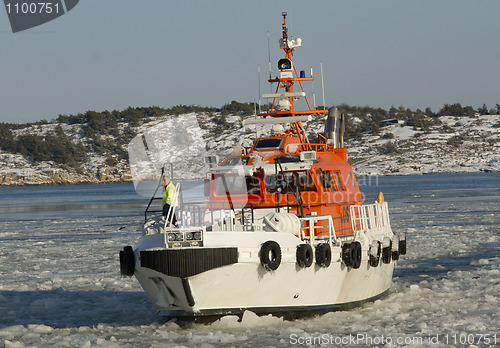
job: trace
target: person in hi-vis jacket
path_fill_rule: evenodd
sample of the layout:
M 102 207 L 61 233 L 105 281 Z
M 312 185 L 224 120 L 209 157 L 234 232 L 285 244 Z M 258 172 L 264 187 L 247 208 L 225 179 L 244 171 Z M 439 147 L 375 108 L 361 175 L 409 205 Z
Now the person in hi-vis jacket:
M 176 204 L 178 202 L 173 202 L 174 198 L 175 190 L 175 186 L 168 176 L 164 175 L 163 177 L 164 189 L 162 199 L 163 207 L 163 211 L 162 215 L 166 218 L 168 214 L 170 208 L 172 204 Z M 171 220 L 174 225 L 177 225 L 177 222 L 176 217 L 174 212 Z

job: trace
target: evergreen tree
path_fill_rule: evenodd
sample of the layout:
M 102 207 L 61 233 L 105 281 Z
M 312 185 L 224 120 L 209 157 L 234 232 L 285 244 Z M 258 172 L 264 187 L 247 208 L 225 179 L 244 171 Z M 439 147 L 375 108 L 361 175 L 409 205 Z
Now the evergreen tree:
M 15 146 L 15 142 L 14 137 L 9 125 L 5 123 L 0 123 L 0 148 L 5 151 L 11 151 L 13 150 Z
M 483 106 L 479 108 L 478 109 L 478 113 L 482 115 L 486 115 L 489 114 L 488 108 L 487 108 L 486 104 L 483 104 Z

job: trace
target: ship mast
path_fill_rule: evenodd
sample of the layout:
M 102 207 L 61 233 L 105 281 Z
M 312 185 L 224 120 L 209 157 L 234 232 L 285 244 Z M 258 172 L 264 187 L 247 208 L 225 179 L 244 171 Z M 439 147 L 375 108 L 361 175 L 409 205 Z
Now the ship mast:
M 259 116 L 267 117 L 302 116 L 325 113 L 329 110 L 313 110 L 310 105 L 302 84 L 303 81 L 314 81 L 313 76 L 306 77 L 304 71 L 299 75 L 293 63 L 292 56 L 295 48 L 300 47 L 302 42 L 300 38 L 289 40 L 286 18 L 287 13 L 283 11 L 282 37 L 280 40 L 280 47 L 285 53 L 285 57 L 278 60 L 278 68 L 281 74 L 277 78 L 267 80 L 271 83 L 277 82 L 276 90 L 274 94 L 264 94 L 263 98 L 272 98 L 273 100 L 270 112 L 256 114 Z M 297 134 L 303 144 L 310 148 L 309 142 L 305 131 L 301 122 L 291 122 L 290 128 L 287 132 Z M 308 110 L 296 110 L 294 102 L 301 97 L 305 98 Z M 300 92 L 294 92 L 294 82 L 298 82 L 300 88 Z

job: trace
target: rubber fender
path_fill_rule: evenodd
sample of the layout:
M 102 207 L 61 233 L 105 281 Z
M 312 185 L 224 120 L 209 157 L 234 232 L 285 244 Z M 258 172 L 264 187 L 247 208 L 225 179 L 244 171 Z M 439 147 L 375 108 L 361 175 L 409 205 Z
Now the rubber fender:
M 352 268 L 357 269 L 361 266 L 362 253 L 362 249 L 361 245 L 359 241 L 355 241 L 351 243 L 351 252 L 352 264 Z
M 405 255 L 407 251 L 406 235 L 402 232 L 398 232 L 397 234 L 399 237 L 399 251 L 400 255 Z
M 327 243 L 320 243 L 316 246 L 315 253 L 315 257 L 317 265 L 321 267 L 328 267 L 331 263 L 332 254 L 330 245 Z
M 399 241 L 400 243 L 399 237 L 396 233 L 392 238 L 392 258 L 394 261 L 399 260 L 399 254 L 400 256 L 399 249 Z
M 119 254 L 120 258 L 120 271 L 122 275 L 128 276 L 132 276 L 134 275 L 135 267 L 135 257 L 132 246 L 125 246 L 122 251 L 121 250 Z
M 352 243 L 344 243 L 342 246 L 342 255 L 341 253 L 342 260 L 347 267 L 352 267 L 351 245 L 351 244 Z
M 379 265 L 381 253 L 381 243 L 380 241 L 376 241 L 376 242 L 371 245 L 370 244 L 369 255 L 369 265 L 372 267 L 376 267 Z
M 303 268 L 312 266 L 313 261 L 313 254 L 314 256 L 313 250 L 310 244 L 300 244 L 297 248 L 296 253 L 296 257 L 298 265 Z
M 392 246 L 392 242 L 390 238 L 385 236 L 382 242 L 382 259 L 383 263 L 388 264 L 391 262 L 392 255 L 391 254 Z
M 279 266 L 281 262 L 282 254 L 280 245 L 275 241 L 267 241 L 262 244 L 259 254 L 260 261 L 263 267 L 269 271 L 275 271 Z

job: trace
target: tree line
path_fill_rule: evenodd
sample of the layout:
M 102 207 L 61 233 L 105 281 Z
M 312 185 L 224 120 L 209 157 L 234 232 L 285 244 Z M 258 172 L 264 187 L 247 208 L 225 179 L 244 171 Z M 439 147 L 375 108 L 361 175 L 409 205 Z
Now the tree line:
M 248 115 L 253 113 L 254 108 L 252 103 L 241 103 L 233 101 L 219 108 L 190 105 L 177 105 L 170 108 L 163 108 L 155 106 L 147 107 L 130 107 L 121 111 L 116 110 L 99 112 L 91 111 L 74 115 L 60 115 L 50 123 L 58 123 L 53 132 L 44 135 L 28 134 L 14 135 L 14 131 L 32 126 L 36 127 L 48 124 L 46 120 L 24 124 L 0 123 L 0 149 L 6 152 L 20 154 L 32 161 L 51 161 L 80 170 L 80 164 L 88 158 L 88 154 L 92 153 L 105 156 L 107 164 L 111 166 L 128 157 L 126 147 L 136 134 L 134 128 L 147 121 L 165 115 L 179 115 L 189 113 L 221 113 L 218 117 L 212 118 L 212 122 L 223 128 L 228 125 L 224 117 L 231 114 Z M 72 141 L 62 128 L 62 124 L 80 126 L 81 137 L 86 139 L 85 143 L 77 140 Z
M 459 103 L 454 104 L 446 104 L 437 112 L 433 112 L 429 106 L 423 112 L 421 109 L 413 110 L 400 106 L 398 109 L 393 106 L 388 110 L 382 108 L 360 107 L 343 104 L 338 106 L 340 112 L 349 114 L 360 119 L 359 123 L 352 124 L 346 131 L 347 138 L 361 139 L 363 133 L 379 134 L 381 120 L 396 119 L 403 122 L 405 125 L 424 132 L 429 132 L 431 127 L 441 124 L 439 117 L 443 116 L 466 117 L 475 117 L 476 114 L 487 115 L 500 115 L 500 104 L 496 104 L 495 108 L 489 109 L 484 105 L 476 110 L 471 106 L 463 106 Z
M 87 159 L 89 152 L 105 156 L 109 165 L 114 165 L 117 161 L 127 158 L 126 146 L 136 134 L 134 128 L 147 121 L 165 115 L 179 115 L 189 113 L 202 113 L 211 114 L 209 120 L 203 120 L 202 127 L 213 126 L 219 131 L 223 131 L 230 126 L 225 117 L 231 115 L 249 116 L 255 113 L 255 104 L 232 101 L 219 108 L 213 107 L 204 107 L 197 105 L 177 105 L 170 108 L 162 108 L 157 106 L 145 107 L 130 107 L 121 111 L 116 110 L 99 112 L 91 111 L 74 115 L 59 115 L 52 123 L 58 123 L 54 132 L 43 135 L 27 134 L 15 136 L 13 131 L 31 126 L 39 126 L 50 123 L 45 120 L 33 123 L 25 124 L 0 123 L 0 149 L 7 152 L 20 154 L 33 161 L 52 161 L 78 169 L 81 163 Z M 347 130 L 346 137 L 351 138 L 361 138 L 363 133 L 369 132 L 373 134 L 379 134 L 379 123 L 383 120 L 394 118 L 401 120 L 407 125 L 426 131 L 432 126 L 440 123 L 438 117 L 446 115 L 458 117 L 473 116 L 477 113 L 484 114 L 500 114 L 500 104 L 496 104 L 495 108 L 489 109 L 484 105 L 476 110 L 470 106 L 465 106 L 457 104 L 446 104 L 435 114 L 430 108 L 413 110 L 401 106 L 398 108 L 392 107 L 388 110 L 366 106 L 362 107 L 343 104 L 337 106 L 340 112 L 359 118 L 360 122 L 351 125 Z M 62 124 L 80 126 L 81 138 L 86 138 L 85 142 L 78 140 L 73 140 L 63 131 Z M 265 105 L 264 110 L 269 109 L 270 105 Z

